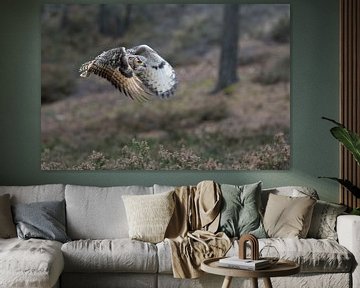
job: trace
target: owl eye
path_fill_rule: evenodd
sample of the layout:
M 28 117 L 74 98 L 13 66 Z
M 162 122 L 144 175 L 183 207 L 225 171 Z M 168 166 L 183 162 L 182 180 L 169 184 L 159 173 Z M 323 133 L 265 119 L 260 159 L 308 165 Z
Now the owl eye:
M 136 63 L 140 64 L 144 62 L 142 61 L 141 61 L 138 57 L 136 60 Z

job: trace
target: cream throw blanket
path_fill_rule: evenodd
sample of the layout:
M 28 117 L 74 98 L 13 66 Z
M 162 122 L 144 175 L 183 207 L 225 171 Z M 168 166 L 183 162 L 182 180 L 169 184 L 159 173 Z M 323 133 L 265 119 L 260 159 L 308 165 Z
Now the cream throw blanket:
M 173 216 L 170 221 L 165 236 L 170 245 L 172 253 L 172 262 L 173 274 L 175 278 L 196 278 L 201 276 L 202 272 L 200 269 L 201 262 L 205 259 L 224 256 L 231 246 L 231 242 L 224 232 L 215 233 L 218 227 L 221 207 L 221 191 L 219 185 L 212 181 L 202 181 L 196 186 L 184 186 L 176 188 L 174 193 L 175 201 L 175 208 Z

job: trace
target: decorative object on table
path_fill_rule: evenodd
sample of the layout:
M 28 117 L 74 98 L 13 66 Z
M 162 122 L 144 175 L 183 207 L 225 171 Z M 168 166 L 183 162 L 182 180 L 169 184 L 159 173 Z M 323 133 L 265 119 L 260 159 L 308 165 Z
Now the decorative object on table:
M 267 260 L 272 266 L 272 264 L 276 264 L 279 260 L 280 258 L 280 254 L 276 248 L 277 247 L 267 244 L 269 245 L 265 245 L 259 252 L 260 259 L 265 260 Z
M 242 235 L 238 241 L 239 247 L 238 255 L 240 259 L 247 259 L 246 252 L 246 243 L 248 242 L 250 243 L 251 255 L 251 259 L 254 260 L 258 260 L 259 258 L 259 245 L 258 240 L 254 235 L 250 234 L 244 234 L 246 235 Z
M 225 258 L 219 260 L 219 265 L 224 267 L 241 269 L 254 270 L 262 269 L 270 267 L 270 262 L 267 260 L 259 259 L 259 246 L 258 239 L 254 235 L 250 234 L 246 234 L 241 236 L 239 240 L 239 247 L 238 256 L 236 256 Z M 246 253 L 247 243 L 249 242 L 251 250 L 251 259 L 247 259 Z
M 331 135 L 335 138 L 341 143 L 342 143 L 347 150 L 352 154 L 355 161 L 360 165 L 360 136 L 354 132 L 348 129 L 342 124 L 332 119 L 325 117 L 321 118 L 331 122 L 338 125 L 330 129 Z M 351 181 L 347 179 L 343 179 L 335 177 L 326 177 L 322 176 L 321 178 L 325 178 L 330 179 L 336 181 L 346 188 L 354 196 L 358 199 L 360 198 L 360 187 L 354 185 Z M 359 209 L 353 209 L 356 210 L 351 213 L 359 216 L 360 213 Z M 358 208 L 360 207 L 355 207 Z
M 223 258 L 219 260 L 219 265 L 223 267 L 224 267 L 249 270 L 258 270 L 267 268 L 271 266 L 271 264 L 269 260 L 265 259 L 251 260 L 253 259 L 241 259 L 237 256 L 232 256 L 234 257 Z

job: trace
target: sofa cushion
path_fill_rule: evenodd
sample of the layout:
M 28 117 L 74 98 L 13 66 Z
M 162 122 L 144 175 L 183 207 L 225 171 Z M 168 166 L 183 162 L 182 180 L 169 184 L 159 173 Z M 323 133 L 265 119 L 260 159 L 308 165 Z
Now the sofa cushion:
M 313 210 L 316 200 L 307 196 L 308 197 L 292 197 L 270 194 L 269 199 L 267 204 L 263 221 L 265 230 L 269 237 L 281 237 L 285 238 L 290 237 L 298 237 L 305 238 L 309 229 Z
M 4 287 L 21 288 L 25 287 L 29 288 L 36 287 L 53 287 L 57 281 L 63 269 L 64 265 L 63 256 L 61 252 L 61 243 L 54 241 L 36 239 L 24 240 L 16 238 L 10 239 L 0 239 L 0 287 Z
M 354 263 L 353 255 L 343 246 L 341 246 L 337 241 L 326 239 L 303 239 L 289 238 L 285 239 L 275 238 L 263 240 L 263 245 L 267 245 L 274 246 L 279 253 L 281 258 L 294 261 L 301 265 L 301 272 L 350 272 Z
M 129 227 L 129 238 L 154 243 L 161 242 L 164 238 L 165 233 L 170 220 L 173 214 L 175 206 L 175 201 L 173 195 L 174 191 L 173 191 L 152 195 L 124 195 L 123 198 L 125 208 Z
M 59 201 L 64 200 L 64 196 L 65 186 L 62 184 L 48 184 L 46 185 L 22 186 L 0 186 L 0 195 L 6 194 L 10 194 L 11 204 L 22 203 L 27 203 L 45 201 Z
M 65 200 L 60 201 L 51 201 L 28 203 L 29 204 L 19 203 L 14 205 L 13 208 L 14 220 L 16 224 L 17 232 L 19 238 L 26 239 L 35 238 L 51 240 L 55 240 L 61 242 L 69 241 L 71 239 L 66 235 L 65 220 Z
M 0 238 L 9 238 L 16 237 L 16 231 L 11 211 L 10 197 L 9 194 L 5 194 L 0 196 Z
M 263 189 L 261 195 L 261 199 L 262 211 L 264 214 L 267 203 L 270 194 L 293 197 L 304 197 L 308 196 L 315 199 L 319 199 L 319 197 L 315 189 L 309 187 L 299 186 L 282 186 L 284 187 L 279 187 Z
M 61 276 L 61 287 L 72 288 L 158 288 L 158 274 L 153 274 L 125 273 L 93 273 L 63 273 Z
M 220 220 L 219 231 L 225 232 L 230 237 L 239 237 L 244 234 L 250 233 L 259 238 L 265 238 L 266 234 L 262 224 L 260 213 L 260 204 L 261 182 L 241 186 L 224 184 L 221 185 L 222 199 L 222 204 Z
M 149 243 L 135 240 L 125 239 L 106 239 L 102 240 L 81 240 L 68 242 L 63 245 L 61 249 L 63 253 L 65 262 L 65 272 L 120 272 L 143 273 L 156 273 L 158 267 L 157 262 L 157 256 L 156 245 Z
M 300 265 L 302 273 L 347 273 L 351 271 L 355 262 L 352 254 L 344 247 L 334 240 L 326 239 L 310 239 L 288 238 L 265 238 L 263 239 L 259 239 L 259 248 L 260 250 L 266 245 L 275 247 L 279 254 L 281 259 L 285 259 L 294 261 Z M 164 274 L 172 274 L 171 255 L 171 249 L 168 241 L 164 241 L 157 244 L 159 267 L 159 273 Z M 238 255 L 239 248 L 238 241 L 234 241 L 226 256 L 233 256 Z M 250 249 L 247 250 L 248 257 L 250 257 Z
M 312 238 L 320 239 L 324 239 L 329 238 L 327 239 L 337 240 L 336 223 L 337 217 L 345 212 L 347 208 L 345 205 L 341 205 L 318 200 L 315 204 L 310 227 L 307 237 Z
M 153 187 L 129 186 L 107 187 L 103 188 L 97 187 L 87 186 L 67 185 L 65 189 L 67 224 L 67 233 L 71 239 L 105 239 L 128 238 L 128 227 L 124 205 L 122 199 L 122 195 L 132 195 L 153 194 Z

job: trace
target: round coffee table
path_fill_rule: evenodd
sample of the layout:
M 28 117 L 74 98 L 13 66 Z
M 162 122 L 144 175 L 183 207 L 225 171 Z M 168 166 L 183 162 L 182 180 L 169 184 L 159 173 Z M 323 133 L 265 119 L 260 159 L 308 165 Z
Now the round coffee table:
M 233 268 L 224 267 L 220 266 L 218 260 L 222 258 L 212 258 L 203 261 L 201 265 L 201 270 L 211 274 L 221 275 L 225 277 L 222 288 L 229 288 L 233 277 L 252 278 L 253 288 L 258 288 L 258 278 L 263 278 L 264 282 L 266 288 L 272 288 L 270 277 L 274 277 L 287 276 L 299 273 L 300 271 L 300 266 L 294 262 L 286 260 L 280 260 L 269 268 L 258 270 L 248 270 Z

